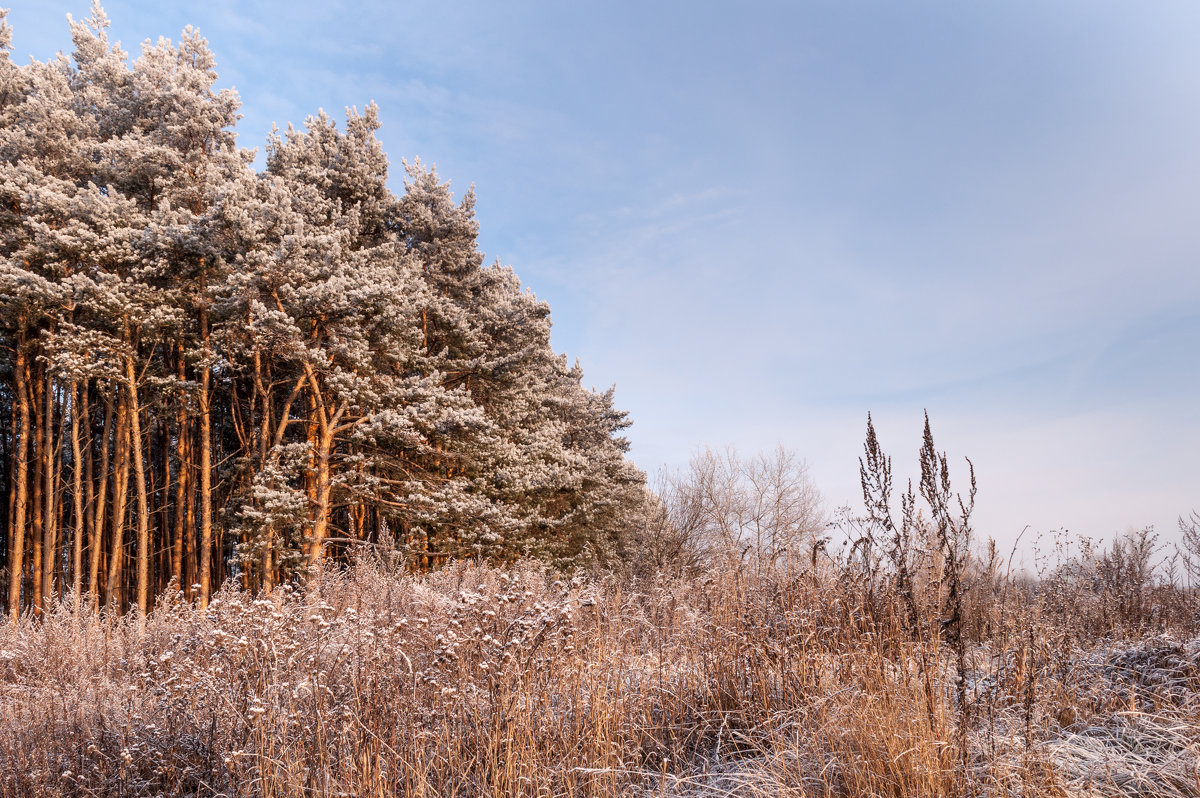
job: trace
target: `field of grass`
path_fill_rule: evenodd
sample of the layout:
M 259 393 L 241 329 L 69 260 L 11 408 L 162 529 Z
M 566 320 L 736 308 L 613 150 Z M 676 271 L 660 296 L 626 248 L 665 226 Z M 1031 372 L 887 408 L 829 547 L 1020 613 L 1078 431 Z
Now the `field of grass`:
M 815 549 L 802 561 L 775 568 L 629 576 L 598 573 L 561 576 L 534 562 L 502 568 L 464 562 L 428 575 L 414 575 L 376 560 L 312 574 L 306 582 L 259 598 L 227 586 L 207 609 L 165 600 L 147 617 L 97 617 L 63 602 L 43 618 L 0 625 L 0 794 L 7 796 L 397 796 L 709 796 L 1200 795 L 1200 656 L 1195 593 L 1152 574 L 1112 576 L 1112 556 L 1063 562 L 1036 581 L 1003 575 L 995 558 L 972 558 L 958 578 L 961 611 L 956 621 L 944 617 L 946 574 L 928 566 L 911 573 L 907 589 L 885 570 Z

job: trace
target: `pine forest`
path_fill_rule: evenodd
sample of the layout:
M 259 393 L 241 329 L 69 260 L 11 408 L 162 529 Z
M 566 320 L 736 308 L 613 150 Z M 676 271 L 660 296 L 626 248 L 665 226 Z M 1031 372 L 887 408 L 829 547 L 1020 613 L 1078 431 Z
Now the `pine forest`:
M 148 46 L 133 60 L 107 40 L 103 11 L 73 25 L 74 57 L 17 67 L 0 47 L 0 205 L 3 257 L 0 267 L 0 408 L 8 614 L 12 617 L 66 591 L 145 612 L 172 582 L 203 603 L 226 578 L 266 590 L 326 558 L 387 538 L 418 568 L 429 569 L 451 558 L 541 556 L 567 562 L 587 552 L 602 554 L 645 478 L 624 458 L 626 415 L 613 406 L 612 395 L 583 388 L 582 373 L 550 347 L 550 312 L 507 267 L 482 263 L 471 191 L 456 201 L 447 183 L 418 163 L 406 165 L 405 193 L 397 198 L 386 186 L 389 165 L 376 137 L 376 108 L 350 112 L 343 131 L 324 113 L 269 139 L 265 171 L 252 170 L 253 153 L 237 145 L 238 97 L 215 86 L 214 60 L 204 39 L 188 30 L 178 42 Z

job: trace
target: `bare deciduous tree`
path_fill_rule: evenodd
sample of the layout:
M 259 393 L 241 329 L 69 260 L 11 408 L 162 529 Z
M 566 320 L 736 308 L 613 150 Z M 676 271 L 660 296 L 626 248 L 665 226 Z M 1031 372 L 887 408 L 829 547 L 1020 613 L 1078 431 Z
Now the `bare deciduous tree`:
M 802 552 L 803 545 L 825 527 L 821 495 L 810 479 L 806 463 L 793 452 L 781 446 L 745 459 L 732 447 L 719 452 L 707 447 L 695 453 L 686 471 L 667 479 L 664 496 L 674 526 L 709 564 L 734 568 L 749 567 L 759 571 L 790 565 Z

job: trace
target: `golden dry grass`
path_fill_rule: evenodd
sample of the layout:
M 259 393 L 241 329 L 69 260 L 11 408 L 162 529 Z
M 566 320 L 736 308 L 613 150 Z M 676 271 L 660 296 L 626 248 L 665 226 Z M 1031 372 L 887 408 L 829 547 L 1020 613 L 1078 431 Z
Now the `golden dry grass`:
M 886 579 L 867 578 L 842 561 L 803 570 L 625 579 L 606 574 L 564 578 L 533 562 L 505 568 L 463 563 L 423 577 L 369 563 L 314 574 L 304 585 L 257 597 L 226 588 L 205 612 L 180 600 L 164 602 L 146 618 L 77 615 L 68 600 L 40 620 L 0 625 L 0 795 L 9 796 L 649 796 L 1200 795 L 1200 643 L 1190 635 L 1195 596 L 1179 589 L 1157 593 L 1137 627 L 1115 625 L 1103 601 L 1076 581 L 1046 580 L 1037 588 L 975 574 L 967 596 L 969 638 L 968 707 L 957 706 L 955 656 L 938 635 L 936 579 L 920 599 L 921 622 L 914 627 Z

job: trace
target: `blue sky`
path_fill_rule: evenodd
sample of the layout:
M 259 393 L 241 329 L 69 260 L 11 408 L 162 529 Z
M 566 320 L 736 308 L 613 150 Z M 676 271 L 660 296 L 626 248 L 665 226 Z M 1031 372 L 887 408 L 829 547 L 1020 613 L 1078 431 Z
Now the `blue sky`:
M 1176 516 L 1200 505 L 1200 47 L 1200 6 L 1191 3 L 1041 2 L 414 2 L 110 1 L 111 34 L 128 49 L 194 24 L 210 40 L 222 79 L 243 97 L 242 143 L 260 148 L 270 127 L 376 100 L 398 192 L 401 157 L 433 162 L 458 191 L 477 185 L 482 248 L 515 269 L 553 311 L 555 347 L 581 360 L 590 384 L 617 386 L 618 404 L 632 412 L 633 457 L 647 471 L 684 464 L 695 446 L 734 444 L 747 452 L 782 443 L 805 457 L 831 505 L 857 502 L 857 460 L 868 410 L 901 473 L 914 464 L 926 407 L 940 448 L 974 459 L 979 477 L 979 532 L 1009 543 L 1025 525 L 1103 536 L 1150 523 L 1169 535 Z M 44 58 L 71 47 L 64 15 L 87 16 L 85 1 L 40 0 L 11 10 L 16 56 Z

